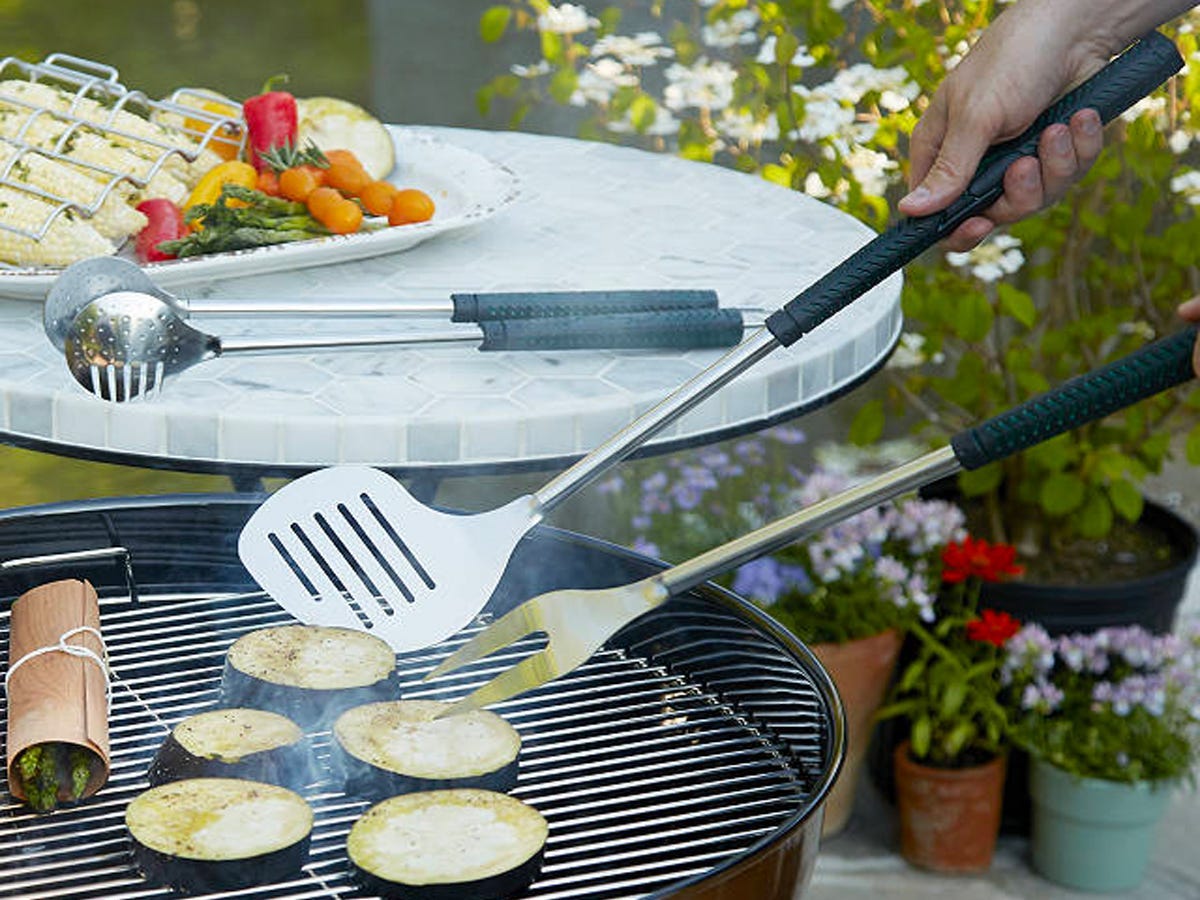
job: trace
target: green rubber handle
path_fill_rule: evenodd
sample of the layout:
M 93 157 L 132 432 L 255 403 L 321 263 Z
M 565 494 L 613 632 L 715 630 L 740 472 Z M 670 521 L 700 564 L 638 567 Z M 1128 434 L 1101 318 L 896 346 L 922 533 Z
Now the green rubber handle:
M 735 309 L 686 309 L 611 315 L 592 315 L 567 318 L 546 318 L 479 322 L 478 327 L 483 331 L 484 339 L 479 349 L 487 351 L 524 350 L 623 349 L 665 349 L 682 350 L 733 346 L 741 341 L 744 329 L 741 313 Z
M 963 468 L 970 470 L 1004 458 L 1085 424 L 1092 422 L 1170 388 L 1183 384 L 1194 377 L 1192 355 L 1197 336 L 1197 326 L 1191 326 L 1097 370 L 1071 379 L 1058 387 L 992 419 L 957 434 L 951 439 L 951 447 Z
M 709 289 L 645 289 L 641 290 L 539 291 L 513 292 L 462 292 L 452 294 L 452 322 L 473 322 L 604 315 L 691 309 L 718 309 L 718 293 Z

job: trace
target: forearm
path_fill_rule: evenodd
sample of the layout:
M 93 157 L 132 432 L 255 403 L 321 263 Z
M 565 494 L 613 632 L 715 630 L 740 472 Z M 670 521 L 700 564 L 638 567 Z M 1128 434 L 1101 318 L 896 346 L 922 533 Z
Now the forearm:
M 1084 47 L 1091 46 L 1111 55 L 1119 53 L 1138 37 L 1197 6 L 1196 0 L 1021 0 L 1005 13 L 1014 16 L 1029 16 L 1037 20 L 1041 26 Z

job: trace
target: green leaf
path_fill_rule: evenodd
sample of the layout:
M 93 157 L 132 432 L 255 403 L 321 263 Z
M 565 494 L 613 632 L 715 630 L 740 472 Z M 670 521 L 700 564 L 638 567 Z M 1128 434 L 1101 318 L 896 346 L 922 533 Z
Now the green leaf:
M 570 68 L 563 68 L 555 72 L 547 87 L 548 94 L 557 102 L 565 104 L 569 101 L 575 90 L 578 78 L 576 72 Z
M 966 682 L 957 681 L 949 684 L 944 691 L 940 705 L 940 712 L 942 716 L 947 718 L 952 717 L 958 712 L 966 698 L 967 690 Z
M 1039 501 L 1044 511 L 1053 516 L 1063 516 L 1079 508 L 1083 502 L 1086 489 L 1082 480 L 1077 476 L 1064 473 L 1049 476 L 1043 483 L 1039 495 Z
M 911 690 L 918 682 L 925 672 L 925 662 L 919 658 L 910 663 L 906 668 L 898 685 L 898 689 L 903 692 Z
M 1037 309 L 1033 299 L 1027 292 L 1020 290 L 1005 282 L 1000 282 L 997 286 L 997 295 L 1001 311 L 1014 319 L 1027 328 L 1032 328 L 1037 321 Z
M 635 129 L 639 132 L 645 132 L 655 121 L 657 114 L 657 107 L 653 99 L 647 95 L 641 94 L 632 101 L 629 111 L 630 119 Z
M 774 57 L 775 63 L 782 67 L 788 67 L 799 46 L 799 39 L 789 31 L 785 31 L 776 35 L 776 41 Z
M 998 463 L 992 463 L 975 470 L 965 471 L 959 474 L 958 479 L 959 486 L 965 496 L 970 497 L 984 495 L 998 488 L 1003 478 L 1003 467 Z
M 965 294 L 955 303 L 951 304 L 950 323 L 958 337 L 966 341 L 981 341 L 988 335 L 992 328 L 994 320 L 994 313 L 991 305 L 982 293 L 970 292 Z
M 932 725 L 928 716 L 921 716 L 913 722 L 910 735 L 912 751 L 916 757 L 923 758 L 928 755 L 932 736 Z
M 1186 458 L 1188 462 L 1194 465 L 1200 465 L 1200 423 L 1199 423 L 1191 429 L 1187 437 L 1185 447 Z
M 1082 506 L 1077 517 L 1077 529 L 1080 535 L 1087 538 L 1100 538 L 1108 534 L 1111 530 L 1113 522 L 1113 508 L 1107 497 L 1102 492 L 1092 492 Z
M 955 757 L 959 755 L 977 732 L 977 727 L 973 722 L 965 721 L 957 724 L 948 734 L 943 744 L 943 748 L 949 757 Z
M 560 35 L 554 32 L 544 31 L 540 33 L 542 54 L 545 60 L 553 64 L 562 64 L 565 60 L 564 44 Z
M 858 446 L 869 446 L 876 443 L 882 438 L 886 422 L 886 418 L 882 401 L 878 400 L 871 400 L 858 410 L 851 423 L 848 436 L 851 443 Z
M 510 7 L 504 6 L 493 6 L 484 11 L 480 19 L 480 35 L 483 41 L 489 43 L 495 43 L 503 37 L 511 19 L 512 11 Z
M 1129 481 L 1122 479 L 1111 484 L 1108 489 L 1109 500 L 1116 512 L 1129 522 L 1136 522 L 1141 516 L 1144 504 L 1143 496 L 1137 487 Z

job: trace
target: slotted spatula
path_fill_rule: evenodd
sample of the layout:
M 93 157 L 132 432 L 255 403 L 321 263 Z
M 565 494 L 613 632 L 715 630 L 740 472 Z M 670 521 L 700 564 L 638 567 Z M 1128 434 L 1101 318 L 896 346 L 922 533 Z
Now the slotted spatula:
M 950 233 L 966 219 L 988 208 L 1003 192 L 1003 173 L 1015 159 L 1035 153 L 1041 131 L 1084 108 L 1095 108 L 1106 123 L 1159 85 L 1183 65 L 1172 42 L 1152 32 L 1075 90 L 1058 100 L 1022 135 L 990 150 L 965 193 L 948 209 L 930 216 L 906 219 L 879 235 L 769 317 L 766 325 L 617 434 L 537 491 L 490 512 L 467 515 L 446 514 L 420 503 L 388 475 L 365 467 L 336 467 L 298 478 L 267 499 L 248 521 L 239 538 L 239 554 L 248 571 L 278 603 L 303 622 L 368 628 L 400 651 L 420 648 L 451 636 L 475 618 L 495 588 L 517 543 L 546 513 L 776 348 L 790 345 Z

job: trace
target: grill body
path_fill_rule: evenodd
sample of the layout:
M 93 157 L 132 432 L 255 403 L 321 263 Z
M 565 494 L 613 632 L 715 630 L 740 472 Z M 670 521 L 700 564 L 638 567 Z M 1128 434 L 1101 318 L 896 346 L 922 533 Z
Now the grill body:
M 523 734 L 520 781 L 512 794 L 540 809 L 551 825 L 545 867 L 525 896 L 578 900 L 668 896 L 699 900 L 782 900 L 801 896 L 816 860 L 824 799 L 842 761 L 845 724 L 831 680 L 806 648 L 761 611 L 727 592 L 708 584 L 633 622 L 582 667 L 556 682 L 495 708 Z M 0 898 L 166 898 L 171 892 L 147 885 L 131 866 L 123 818 L 125 805 L 146 787 L 145 772 L 156 749 L 178 720 L 215 705 L 224 653 L 236 638 L 252 629 L 291 621 L 273 601 L 259 593 L 237 560 L 236 541 L 241 525 L 258 504 L 254 497 L 220 495 L 140 498 L 39 507 L 0 513 L 0 560 L 116 545 L 129 549 L 139 597 L 131 603 L 123 568 L 91 562 L 1 577 L 0 630 L 6 644 L 10 601 L 31 585 L 66 577 L 88 577 L 102 594 L 101 623 L 116 676 L 110 725 L 113 762 L 109 783 L 91 800 L 39 818 L 5 797 L 0 808 Z M 594 539 L 539 526 L 520 545 L 487 611 L 496 616 L 531 596 L 560 587 L 605 587 L 645 577 L 662 564 Z M 303 791 L 316 815 L 311 855 L 300 879 L 238 893 L 246 898 L 363 897 L 346 876 L 345 835 L 369 804 L 345 795 L 324 775 Z M 538 645 L 533 639 L 436 683 L 420 684 L 420 678 L 467 635 L 398 658 L 402 696 L 444 699 L 459 697 Z M 328 735 L 313 736 L 319 763 L 328 755 Z

